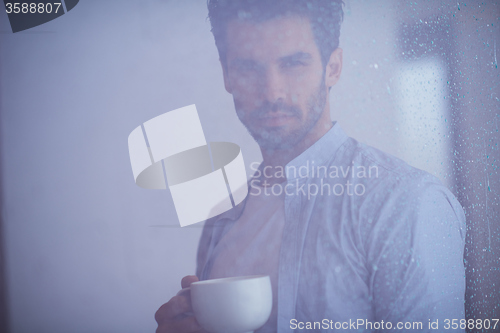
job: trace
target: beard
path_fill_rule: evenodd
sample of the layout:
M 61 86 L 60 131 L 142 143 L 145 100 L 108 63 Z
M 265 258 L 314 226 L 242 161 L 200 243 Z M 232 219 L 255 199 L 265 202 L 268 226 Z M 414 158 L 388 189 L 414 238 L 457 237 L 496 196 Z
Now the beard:
M 307 104 L 308 112 L 304 113 L 298 106 L 292 105 L 287 105 L 280 101 L 272 103 L 266 102 L 263 105 L 249 113 L 243 111 L 234 103 L 238 117 L 243 124 L 254 139 L 259 145 L 261 149 L 270 151 L 277 150 L 286 150 L 295 147 L 309 133 L 319 120 L 326 104 L 326 87 L 323 73 L 323 77 L 315 93 L 309 97 Z M 292 117 L 298 117 L 300 126 L 287 131 L 288 125 L 278 126 L 272 127 L 258 126 L 259 120 L 272 112 L 280 112 Z

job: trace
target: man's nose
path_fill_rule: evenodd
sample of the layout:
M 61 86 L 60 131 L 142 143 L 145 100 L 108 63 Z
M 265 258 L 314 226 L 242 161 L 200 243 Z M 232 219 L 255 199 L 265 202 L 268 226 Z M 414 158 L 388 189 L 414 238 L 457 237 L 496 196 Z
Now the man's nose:
M 278 70 L 274 69 L 268 69 L 264 74 L 262 79 L 261 86 L 261 92 L 264 99 L 269 102 L 273 103 L 286 100 L 286 88 L 287 84 L 286 79 L 283 75 L 280 74 Z

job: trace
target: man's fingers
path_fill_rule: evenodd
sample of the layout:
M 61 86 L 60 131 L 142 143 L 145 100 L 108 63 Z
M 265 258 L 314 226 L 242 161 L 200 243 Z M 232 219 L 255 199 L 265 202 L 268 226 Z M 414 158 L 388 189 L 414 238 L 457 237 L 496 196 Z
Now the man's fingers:
M 190 302 L 187 297 L 183 296 L 175 296 L 159 308 L 155 315 L 155 320 L 160 324 L 167 320 L 171 320 L 178 315 L 186 312 L 191 311 L 191 307 Z
M 194 316 L 191 316 L 174 322 L 175 331 L 178 332 L 193 332 L 191 333 L 197 332 L 201 332 L 202 328 L 201 327 L 196 320 Z
M 181 285 L 183 289 L 188 287 L 192 284 L 191 283 L 199 281 L 198 277 L 194 275 L 188 275 L 190 276 L 185 276 L 181 281 Z
M 159 325 L 155 333 L 177 333 L 181 332 L 186 333 L 200 333 L 204 332 L 201 327 L 196 320 L 194 316 L 190 316 L 185 318 L 177 320 L 171 320 L 167 322 L 160 324 Z
M 189 293 L 183 293 L 183 294 L 172 297 L 169 301 L 160 307 L 155 314 L 155 319 L 158 324 L 157 333 L 178 332 L 189 332 L 193 333 L 198 332 L 202 332 L 201 328 L 194 317 L 188 312 L 192 312 L 190 297 Z M 194 282 L 199 281 L 197 276 L 192 275 L 190 276 L 186 276 L 181 280 L 182 289 L 187 288 Z

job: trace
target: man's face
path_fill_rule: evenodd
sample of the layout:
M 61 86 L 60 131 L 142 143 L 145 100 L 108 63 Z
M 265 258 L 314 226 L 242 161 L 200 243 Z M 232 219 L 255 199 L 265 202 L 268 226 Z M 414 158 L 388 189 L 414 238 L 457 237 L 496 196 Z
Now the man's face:
M 319 50 L 315 42 L 312 30 L 308 19 L 297 16 L 287 16 L 259 23 L 234 20 L 229 23 L 227 31 L 227 68 L 224 72 L 226 90 L 232 94 L 238 116 L 260 146 L 265 149 L 290 149 L 303 139 L 317 122 L 325 108 L 327 92 L 323 67 Z

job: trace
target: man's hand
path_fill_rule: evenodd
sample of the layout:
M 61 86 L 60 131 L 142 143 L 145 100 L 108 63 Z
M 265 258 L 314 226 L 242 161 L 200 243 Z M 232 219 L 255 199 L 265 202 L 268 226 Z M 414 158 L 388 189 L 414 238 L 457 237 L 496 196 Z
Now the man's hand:
M 158 323 L 158 327 L 155 333 L 169 333 L 173 332 L 178 333 L 199 332 L 203 332 L 203 331 L 192 314 L 187 314 L 187 312 L 192 312 L 190 297 L 189 293 L 185 293 L 180 295 L 172 297 L 169 301 L 161 306 L 155 314 L 155 319 Z M 194 282 L 199 281 L 198 277 L 194 276 L 186 276 L 182 279 L 181 284 L 182 288 L 187 288 Z

